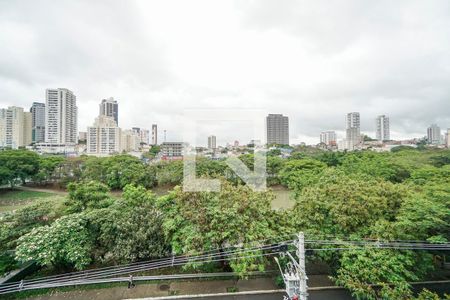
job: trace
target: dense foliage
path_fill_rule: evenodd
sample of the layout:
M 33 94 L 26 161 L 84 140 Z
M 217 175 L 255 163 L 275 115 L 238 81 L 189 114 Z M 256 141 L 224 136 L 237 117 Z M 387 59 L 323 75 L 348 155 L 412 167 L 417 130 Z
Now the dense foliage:
M 378 153 L 367 151 L 344 153 L 330 152 L 304 147 L 293 149 L 290 158 L 282 158 L 282 151 L 271 150 L 267 158 L 267 185 L 283 185 L 291 190 L 295 203 L 292 209 L 277 211 L 270 209 L 274 195 L 270 192 L 256 192 L 245 186 L 223 160 L 198 159 L 196 167 L 197 177 L 220 178 L 222 188 L 220 192 L 185 192 L 179 186 L 183 179 L 183 161 L 146 161 L 127 155 L 120 155 L 104 158 L 89 157 L 65 158 L 54 156 L 41 156 L 22 150 L 0 152 L 0 184 L 12 186 L 32 181 L 36 184 L 57 184 L 67 188 L 68 194 L 65 201 L 49 200 L 38 200 L 26 207 L 0 216 L 0 252 L 15 250 L 16 260 L 23 262 L 32 259 L 50 270 L 74 270 L 96 265 L 126 263 L 176 254 L 195 253 L 216 249 L 223 251 L 228 247 L 238 245 L 243 247 L 259 245 L 260 241 L 277 241 L 289 234 L 302 231 L 311 239 L 342 240 L 344 251 L 320 251 L 309 258 L 327 263 L 336 283 L 349 289 L 359 298 L 376 299 L 409 299 L 413 297 L 409 281 L 426 279 L 436 266 L 435 262 L 443 260 L 443 252 L 419 251 L 354 247 L 343 242 L 349 240 L 416 240 L 436 243 L 449 242 L 450 235 L 450 151 L 435 149 L 415 149 L 399 147 L 390 153 Z M 231 269 L 243 275 L 252 270 L 263 270 L 267 265 L 267 260 L 254 257 L 235 256 L 230 262 L 212 266 L 226 270 Z M 149 190 L 158 186 L 175 187 L 168 195 L 158 197 Z M 239 156 L 246 166 L 253 170 L 253 153 Z M 417 299 L 435 299 L 432 293 L 425 291 Z M 156 154 L 151 152 L 146 158 L 153 158 Z M 372 284 L 377 284 L 382 288 L 373 288 Z
M 163 226 L 165 233 L 170 239 L 173 251 L 178 254 L 185 253 L 199 253 L 213 249 L 221 250 L 227 247 L 239 244 L 247 246 L 258 240 L 265 240 L 276 235 L 276 229 L 274 222 L 274 215 L 271 209 L 271 201 L 273 194 L 266 192 L 256 192 L 246 186 L 240 185 L 236 187 L 224 181 L 220 192 L 183 192 L 179 187 L 170 195 L 160 200 L 161 209 L 167 213 Z M 243 272 L 264 268 L 261 259 L 236 257 L 231 264 L 232 269 L 237 272 Z

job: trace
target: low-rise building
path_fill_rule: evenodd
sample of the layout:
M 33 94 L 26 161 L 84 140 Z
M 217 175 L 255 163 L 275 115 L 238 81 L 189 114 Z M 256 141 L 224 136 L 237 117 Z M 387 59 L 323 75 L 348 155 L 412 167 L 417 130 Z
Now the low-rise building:
M 161 148 L 162 158 L 165 159 L 173 159 L 182 158 L 183 156 L 183 151 L 184 143 L 182 142 L 164 142 L 161 144 Z

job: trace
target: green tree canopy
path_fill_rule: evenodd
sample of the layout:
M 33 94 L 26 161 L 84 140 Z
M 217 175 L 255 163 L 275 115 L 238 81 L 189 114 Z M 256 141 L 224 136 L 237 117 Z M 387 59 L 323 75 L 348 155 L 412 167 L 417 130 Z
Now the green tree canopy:
M 123 263 L 145 259 L 161 257 L 167 255 L 169 246 L 166 244 L 163 229 L 162 230 L 163 217 L 162 213 L 155 207 L 156 198 L 151 192 L 140 186 L 127 185 L 124 190 L 123 199 L 118 201 L 113 205 L 107 208 L 93 210 L 87 213 L 91 235 L 96 239 L 95 255 L 102 261 L 109 260 L 118 263 Z
M 349 153 L 342 159 L 342 164 L 338 167 L 348 174 L 361 175 L 366 175 L 382 179 L 396 183 L 402 182 L 410 176 L 410 170 L 392 159 L 389 153 L 377 153 L 370 151 L 364 151 Z
M 70 212 L 79 212 L 83 211 L 87 209 L 100 208 L 109 206 L 113 202 L 110 198 L 108 186 L 99 182 L 93 181 L 84 181 L 76 183 L 70 183 L 68 186 L 69 197 L 66 203 Z
M 299 229 L 309 229 L 311 233 L 335 236 L 343 236 L 356 235 L 360 237 L 371 236 L 371 226 L 383 220 L 390 221 L 394 220 L 403 200 L 408 193 L 406 189 L 389 182 L 376 180 L 370 177 L 359 177 L 347 175 L 339 170 L 329 169 L 322 174 L 315 185 L 305 188 L 298 197 L 292 214 L 298 221 Z
M 30 179 L 38 173 L 39 169 L 39 157 L 36 153 L 26 150 L 5 150 L 0 152 L 0 185 L 9 184 L 12 188 L 16 185 L 18 181 L 24 184 L 27 179 Z
M 41 226 L 50 224 L 56 219 L 60 217 L 63 213 L 63 206 L 59 199 L 44 199 L 40 200 L 37 200 L 28 206 L 26 206 L 15 211 L 5 213 L 4 215 L 0 217 L 0 252 L 15 249 L 17 241 L 19 237 L 28 233 L 34 228 Z
M 40 184 L 45 183 L 51 181 L 55 176 L 55 172 L 60 165 L 65 161 L 64 157 L 60 156 L 42 156 L 40 157 L 39 158 L 39 171 L 33 178 L 34 181 L 40 183 Z
M 426 262 L 422 264 L 422 268 L 418 268 L 416 262 L 416 255 L 411 251 L 401 251 L 385 249 L 370 249 L 364 250 L 357 249 L 353 250 L 344 251 L 340 260 L 340 267 L 337 272 L 336 283 L 347 288 L 359 299 L 412 299 L 412 294 L 408 281 L 416 281 L 421 278 L 429 269 L 432 264 L 431 256 L 427 256 Z M 371 284 L 380 285 L 382 288 L 376 288 Z
M 317 160 L 311 159 L 302 159 L 298 160 L 291 160 L 285 163 L 282 169 L 280 170 L 279 175 L 282 183 L 287 186 L 297 194 L 298 194 L 306 187 L 316 182 L 319 177 L 319 175 L 327 166 L 326 164 Z
M 176 188 L 173 193 L 160 199 L 159 205 L 166 214 L 163 227 L 166 234 L 171 243 L 173 251 L 177 253 L 194 253 L 206 251 L 213 249 L 222 249 L 229 246 L 238 245 L 251 245 L 254 241 L 270 239 L 275 233 L 273 214 L 271 208 L 272 194 L 268 192 L 255 192 L 248 187 L 240 185 L 234 186 L 226 181 L 222 181 L 221 192 L 183 192 L 180 188 Z M 263 266 L 262 261 L 255 259 L 238 259 L 230 265 L 235 271 L 243 273 Z
M 51 265 L 57 268 L 69 268 L 74 267 L 79 270 L 87 266 L 91 261 L 92 240 L 86 228 L 86 220 L 81 214 L 74 214 L 69 216 L 64 216 L 56 220 L 53 224 L 35 228 L 29 233 L 19 238 L 16 250 L 16 258 L 18 261 L 25 262 L 32 260 L 36 261 L 40 265 Z

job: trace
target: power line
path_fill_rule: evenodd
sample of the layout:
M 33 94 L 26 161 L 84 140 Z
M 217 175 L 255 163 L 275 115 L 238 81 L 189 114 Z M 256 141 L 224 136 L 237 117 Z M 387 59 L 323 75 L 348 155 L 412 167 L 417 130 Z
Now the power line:
M 15 285 L 2 290 L 0 290 L 0 294 L 3 294 L 15 292 L 23 290 L 28 290 L 46 288 L 52 288 L 65 286 L 69 286 L 99 283 L 114 282 L 118 280 L 115 278 L 98 278 L 96 279 L 82 279 L 70 281 L 58 282 L 38 283 L 28 284 L 22 283 L 18 286 L 16 281 Z M 276 255 L 281 253 L 281 251 L 275 251 L 277 252 L 266 253 L 262 253 L 250 255 L 243 256 L 238 259 L 244 259 L 262 257 L 267 256 Z M 228 258 L 218 259 L 214 260 L 215 262 L 229 260 Z M 209 260 L 204 260 L 203 262 L 209 262 Z
M 121 275 L 189 264 L 200 264 L 231 260 L 269 256 L 281 253 L 289 253 L 288 249 L 281 251 L 281 244 L 287 248 L 293 245 L 297 245 L 297 256 L 304 252 L 298 250 L 298 240 L 294 244 L 294 240 L 289 240 L 267 244 L 249 248 L 243 248 L 243 245 L 237 246 L 231 246 L 209 250 L 197 255 L 185 255 L 168 257 L 149 261 L 132 263 L 126 265 L 114 266 L 96 269 L 49 276 L 36 279 L 21 281 L 18 286 L 18 282 L 0 285 L 0 294 L 9 293 L 21 290 L 72 285 L 91 284 L 100 282 L 113 282 L 119 279 L 110 277 Z M 322 251 L 339 251 L 360 250 L 379 249 L 442 251 L 446 251 L 450 250 L 450 243 L 440 244 L 433 244 L 428 242 L 418 241 L 382 241 L 378 240 L 374 241 L 360 240 L 313 240 L 303 240 L 303 245 L 338 246 L 338 247 L 307 248 L 303 250 Z M 249 241 L 245 244 L 257 243 Z M 268 253 L 264 253 L 264 251 L 272 251 Z M 267 239 L 266 241 L 275 239 Z
M 75 275 L 70 274 L 56 278 L 50 278 L 46 277 L 27 281 L 24 281 L 24 284 L 35 284 L 51 282 L 59 282 L 72 281 L 82 279 L 89 279 L 102 278 L 150 270 L 193 263 L 198 263 L 213 262 L 234 259 L 232 258 L 240 259 L 241 254 L 274 249 L 278 247 L 278 245 L 266 245 L 249 249 L 242 249 L 231 251 L 227 251 L 219 253 L 188 257 L 168 258 L 164 260 L 160 260 L 155 263 L 147 263 L 140 265 L 112 270 L 91 271 L 91 272 L 85 274 L 77 272 Z M 5 284 L 0 286 L 0 291 L 9 286 L 15 285 L 15 283 Z M 236 255 L 236 257 L 232 256 Z

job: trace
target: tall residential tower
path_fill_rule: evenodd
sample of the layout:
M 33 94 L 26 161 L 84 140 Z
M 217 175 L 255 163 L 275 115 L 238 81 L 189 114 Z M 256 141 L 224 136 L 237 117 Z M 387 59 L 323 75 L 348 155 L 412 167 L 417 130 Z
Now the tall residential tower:
M 75 145 L 77 142 L 77 114 L 76 97 L 71 90 L 63 88 L 59 88 L 57 89 L 47 89 L 46 92 L 45 119 L 45 142 L 49 144 L 60 145 Z
M 267 137 L 267 144 L 274 144 L 289 145 L 289 121 L 288 117 L 281 114 L 270 114 L 266 117 Z
M 35 143 L 40 143 L 45 141 L 45 103 L 33 102 L 32 106 L 31 106 L 30 110 L 32 117 L 32 142 Z
M 87 129 L 87 153 L 95 155 L 108 155 L 114 153 L 119 153 L 121 149 L 121 132 L 113 118 L 107 116 L 101 115 L 95 119 L 95 123 Z
M 100 105 L 100 116 L 102 115 L 112 117 L 118 126 L 118 104 L 116 100 L 115 101 L 113 97 L 109 97 L 111 98 L 103 99 Z
M 376 137 L 378 141 L 386 141 L 390 140 L 390 130 L 389 117 L 388 117 L 384 115 L 381 115 L 376 118 Z
M 32 121 L 32 117 L 30 112 L 24 112 L 24 108 L 18 107 L 13 106 L 6 109 L 0 109 L 0 146 L 1 148 L 5 147 L 15 149 L 26 146 L 30 145 L 32 141 L 31 125 Z
M 158 141 L 158 135 L 157 128 L 157 124 L 152 124 L 152 139 L 151 144 L 153 145 L 157 145 Z
M 361 143 L 360 121 L 360 113 L 358 112 L 352 112 L 347 114 L 346 119 L 346 144 L 347 142 L 346 148 L 349 150 L 354 150 L 355 146 Z
M 217 148 L 216 140 L 216 136 L 212 135 L 210 136 L 208 136 L 208 149 L 212 149 L 213 150 Z
M 435 124 L 432 124 L 427 130 L 427 140 L 429 144 L 437 145 L 441 144 L 441 130 L 439 126 Z

